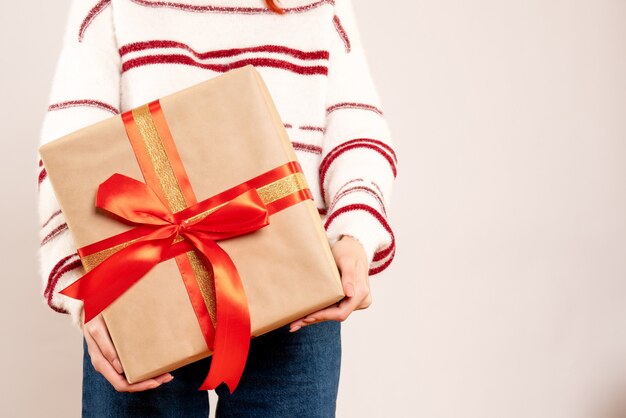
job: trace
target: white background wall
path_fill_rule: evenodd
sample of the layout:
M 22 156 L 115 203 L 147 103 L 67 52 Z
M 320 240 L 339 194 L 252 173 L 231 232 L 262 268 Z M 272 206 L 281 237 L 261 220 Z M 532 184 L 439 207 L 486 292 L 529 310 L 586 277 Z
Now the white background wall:
M 343 360 L 338 417 L 511 418 L 626 418 L 626 3 L 622 0 L 558 0 L 393 1 L 355 0 L 362 36 L 399 152 L 399 171 L 391 218 L 397 232 L 398 254 L 389 270 L 372 278 L 373 306 L 355 314 L 343 324 Z M 0 157 L 3 235 L 0 245 L 2 308 L 0 397 L 6 417 L 71 417 L 80 415 L 81 337 L 65 316 L 55 314 L 42 303 L 34 256 L 38 243 L 35 199 L 37 136 L 61 39 L 68 0 L 49 2 L 10 2 L 0 15 L 1 46 Z

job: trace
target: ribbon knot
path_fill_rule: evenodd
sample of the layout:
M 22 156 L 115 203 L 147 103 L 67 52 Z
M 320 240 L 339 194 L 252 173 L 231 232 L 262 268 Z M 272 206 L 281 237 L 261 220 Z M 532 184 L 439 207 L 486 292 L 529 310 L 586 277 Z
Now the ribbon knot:
M 211 207 L 211 197 L 173 214 L 168 207 L 148 185 L 116 172 L 99 186 L 96 198 L 96 206 L 118 217 L 121 221 L 134 225 L 143 232 L 141 236 L 107 258 L 75 282 L 61 291 L 64 295 L 84 301 L 85 322 L 91 320 L 161 261 L 168 259 L 188 250 L 173 251 L 177 237 L 181 236 L 191 244 L 212 267 L 216 298 L 216 320 L 214 341 L 207 341 L 208 348 L 213 350 L 212 366 L 205 381 L 200 389 L 213 389 L 223 381 L 233 390 L 237 385 L 247 357 L 249 341 L 251 332 L 248 305 L 239 274 L 232 260 L 216 241 L 253 232 L 269 224 L 269 211 L 254 187 L 249 187 L 225 203 Z

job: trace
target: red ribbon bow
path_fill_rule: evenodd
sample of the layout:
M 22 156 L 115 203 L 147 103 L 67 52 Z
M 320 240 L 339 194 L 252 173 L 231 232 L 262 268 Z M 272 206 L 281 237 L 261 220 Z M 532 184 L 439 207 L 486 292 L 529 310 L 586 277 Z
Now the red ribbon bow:
M 204 256 L 213 269 L 216 300 L 216 321 L 213 347 L 207 342 L 213 354 L 210 371 L 200 390 L 214 389 L 223 381 L 229 386 L 231 393 L 237 385 L 247 358 L 251 331 L 247 299 L 237 270 L 231 258 L 215 241 L 250 233 L 269 224 L 269 212 L 254 187 L 250 188 L 204 215 L 211 198 L 205 200 L 176 213 L 172 213 L 167 206 L 148 185 L 126 176 L 116 173 L 99 186 L 95 205 L 119 217 L 124 221 L 135 225 L 144 232 L 141 237 L 110 256 L 60 293 L 84 301 L 85 322 L 91 320 L 160 262 L 187 251 L 186 247 L 177 247 L 175 241 L 179 234 Z

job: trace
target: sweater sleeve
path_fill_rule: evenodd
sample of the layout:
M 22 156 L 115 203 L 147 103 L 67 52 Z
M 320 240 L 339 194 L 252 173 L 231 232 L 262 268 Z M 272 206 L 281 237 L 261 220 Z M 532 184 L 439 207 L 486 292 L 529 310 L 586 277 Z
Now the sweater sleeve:
M 373 275 L 382 271 L 392 262 L 395 252 L 395 238 L 387 217 L 389 211 L 392 187 L 396 174 L 397 159 L 389 128 L 384 116 L 380 97 L 373 80 L 355 17 L 352 0 L 336 0 L 333 21 L 334 28 L 330 44 L 326 124 L 320 169 L 320 185 L 326 210 L 325 228 L 331 245 L 344 235 L 349 235 L 358 240 L 363 246 L 369 261 L 369 274 Z
M 72 0 L 66 23 L 62 46 L 57 61 L 51 89 L 48 98 L 48 107 L 40 129 L 39 146 L 64 135 L 119 113 L 120 93 L 120 61 L 114 34 L 110 1 L 86 0 Z M 82 302 L 57 293 L 62 289 L 76 280 L 84 273 L 76 248 L 42 162 L 39 155 L 38 214 L 40 225 L 40 246 L 38 250 L 38 264 L 43 296 L 49 307 L 55 311 L 70 315 L 74 324 L 80 325 Z

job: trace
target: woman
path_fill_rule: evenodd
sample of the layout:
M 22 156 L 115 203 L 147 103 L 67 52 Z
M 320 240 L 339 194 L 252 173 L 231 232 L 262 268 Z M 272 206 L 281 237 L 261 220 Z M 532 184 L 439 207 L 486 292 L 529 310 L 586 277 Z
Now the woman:
M 311 187 L 339 269 L 346 297 L 342 301 L 252 340 L 246 367 L 236 391 L 230 394 L 224 383 L 215 389 L 219 397 L 216 413 L 220 417 L 329 417 L 335 414 L 341 355 L 340 325 L 353 311 L 370 306 L 369 276 L 381 272 L 393 261 L 396 240 L 386 218 L 398 162 L 360 39 L 351 0 L 290 0 L 288 7 L 280 8 L 271 0 L 231 0 L 166 2 L 155 0 L 73 0 L 41 137 L 41 144 L 70 132 L 242 65 L 254 64 L 268 86 Z M 211 364 L 211 357 L 140 383 L 128 384 L 101 316 L 83 325 L 82 303 L 57 293 L 84 274 L 62 213 L 42 167 L 39 178 L 39 208 L 41 224 L 40 268 L 46 301 L 53 310 L 69 314 L 84 333 L 83 392 L 83 416 L 106 417 L 146 416 L 207 417 L 209 408 L 207 394 L 197 390 Z

